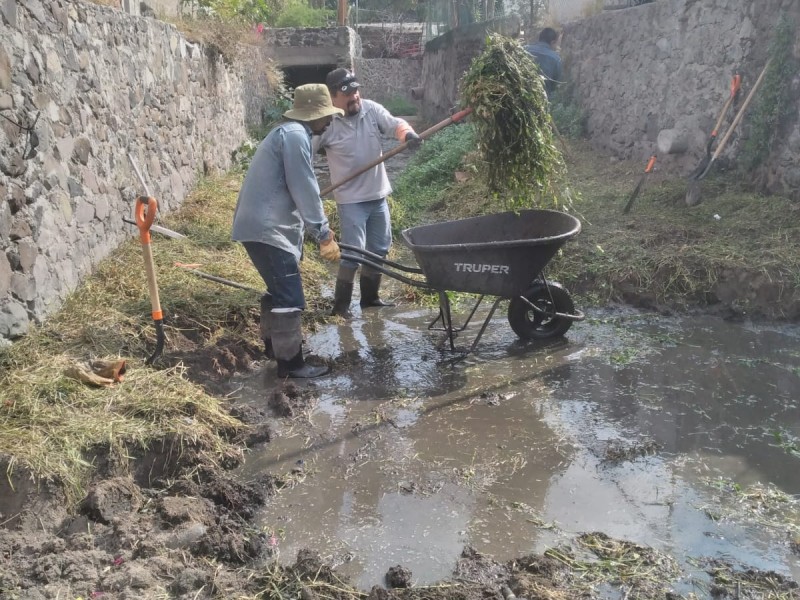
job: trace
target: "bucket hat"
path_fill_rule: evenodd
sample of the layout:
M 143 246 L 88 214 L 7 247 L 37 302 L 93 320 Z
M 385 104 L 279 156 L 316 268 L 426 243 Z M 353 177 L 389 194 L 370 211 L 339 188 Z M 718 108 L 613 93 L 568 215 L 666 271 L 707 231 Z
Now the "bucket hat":
M 344 111 L 333 106 L 329 92 L 326 86 L 322 84 L 308 84 L 299 86 L 295 90 L 293 108 L 287 111 L 283 115 L 284 117 L 301 121 L 311 121 L 328 116 L 339 115 L 344 115 Z

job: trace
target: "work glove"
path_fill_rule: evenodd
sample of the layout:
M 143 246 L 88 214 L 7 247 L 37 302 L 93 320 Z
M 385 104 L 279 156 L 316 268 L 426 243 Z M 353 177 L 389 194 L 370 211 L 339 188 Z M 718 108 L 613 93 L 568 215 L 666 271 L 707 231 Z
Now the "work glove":
M 410 149 L 415 150 L 419 148 L 423 141 L 418 134 L 413 131 L 409 131 L 405 137 L 405 141 Z
M 332 231 L 327 241 L 322 242 L 320 245 L 320 254 L 323 259 L 327 261 L 332 262 L 339 260 L 341 254 L 339 246 L 335 240 Z

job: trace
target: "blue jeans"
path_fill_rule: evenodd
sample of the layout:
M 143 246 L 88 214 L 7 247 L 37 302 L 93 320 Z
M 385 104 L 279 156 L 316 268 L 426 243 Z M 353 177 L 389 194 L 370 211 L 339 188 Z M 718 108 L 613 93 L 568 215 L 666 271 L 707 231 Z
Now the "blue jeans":
M 270 245 L 257 242 L 243 242 L 243 245 L 255 267 L 264 281 L 268 291 L 272 298 L 272 308 L 294 308 L 305 309 L 306 306 L 298 262 L 294 255 L 290 253 Z
M 341 242 L 361 248 L 383 257 L 387 255 L 392 242 L 392 237 L 389 208 L 386 198 L 376 200 L 349 204 L 338 204 L 337 208 L 340 220 L 340 230 Z M 358 263 L 342 260 L 340 264 L 345 267 L 354 269 L 358 267 Z

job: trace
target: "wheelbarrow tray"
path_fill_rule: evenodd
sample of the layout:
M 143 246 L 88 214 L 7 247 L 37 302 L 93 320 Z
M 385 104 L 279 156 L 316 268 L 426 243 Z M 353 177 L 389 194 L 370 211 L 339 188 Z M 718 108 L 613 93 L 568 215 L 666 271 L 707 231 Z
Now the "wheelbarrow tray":
M 511 298 L 524 293 L 565 242 L 578 234 L 581 229 L 580 221 L 574 216 L 554 210 L 532 209 L 515 212 L 511 211 L 409 228 L 402 232 L 403 238 L 412 251 L 429 287 L 441 291 L 455 291 Z

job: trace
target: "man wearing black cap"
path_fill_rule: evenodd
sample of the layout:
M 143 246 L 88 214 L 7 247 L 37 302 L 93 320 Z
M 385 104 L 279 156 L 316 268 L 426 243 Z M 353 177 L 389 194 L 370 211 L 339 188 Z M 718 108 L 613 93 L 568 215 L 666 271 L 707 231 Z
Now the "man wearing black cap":
M 341 67 L 328 73 L 326 81 L 334 106 L 345 111 L 343 116 L 334 118 L 328 130 L 314 139 L 315 152 L 323 148 L 326 152 L 332 182 L 345 180 L 353 172 L 382 156 L 381 135 L 391 136 L 415 149 L 422 141 L 405 120 L 393 116 L 381 104 L 360 97 L 360 85 L 353 73 Z M 392 239 L 390 218 L 387 197 L 392 191 L 384 165 L 381 163 L 337 188 L 334 193 L 340 220 L 341 241 L 384 257 L 388 254 Z M 358 263 L 342 260 L 338 272 L 332 314 L 347 318 L 351 316 L 350 305 Z M 390 306 L 378 297 L 382 274 L 363 266 L 360 277 L 361 307 Z

